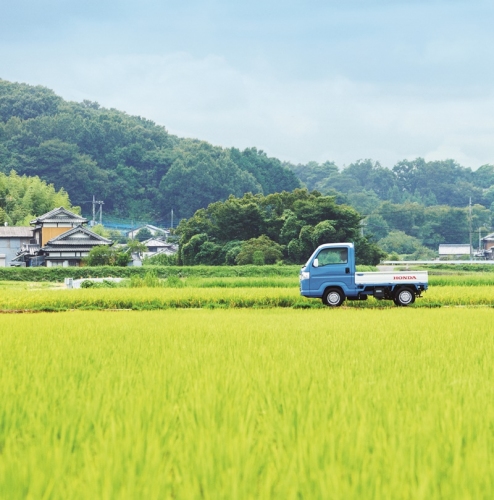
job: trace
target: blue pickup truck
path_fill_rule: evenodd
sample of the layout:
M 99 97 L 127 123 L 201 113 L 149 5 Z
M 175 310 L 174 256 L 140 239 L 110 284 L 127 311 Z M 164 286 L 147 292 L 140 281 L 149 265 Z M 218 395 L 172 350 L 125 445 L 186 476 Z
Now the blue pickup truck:
M 357 272 L 355 264 L 355 249 L 352 243 L 323 244 L 316 249 L 300 272 L 300 292 L 302 296 L 321 299 L 325 305 L 332 307 L 340 306 L 345 300 L 366 300 L 370 295 L 378 299 L 393 300 L 397 306 L 408 306 L 428 288 L 428 275 L 426 271 L 386 272 Z

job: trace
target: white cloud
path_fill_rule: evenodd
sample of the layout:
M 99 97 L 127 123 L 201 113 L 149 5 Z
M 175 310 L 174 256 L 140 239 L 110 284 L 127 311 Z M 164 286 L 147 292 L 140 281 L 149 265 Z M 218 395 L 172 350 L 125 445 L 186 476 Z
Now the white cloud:
M 84 99 L 96 100 L 106 107 L 112 107 L 153 120 L 176 135 L 203 139 L 220 146 L 242 148 L 254 146 L 281 159 L 296 162 L 335 160 L 340 166 L 362 158 L 372 158 L 389 167 L 401 159 L 421 156 L 430 159 L 454 158 L 464 165 L 475 168 L 485 163 L 494 163 L 494 142 L 491 137 L 494 126 L 494 93 L 471 99 L 448 96 L 438 100 L 435 95 L 427 97 L 422 89 L 396 84 L 387 86 L 354 82 L 344 77 L 285 81 L 260 64 L 259 70 L 241 71 L 220 56 L 193 57 L 185 52 L 166 55 L 117 55 L 60 61 L 54 58 L 29 66 L 29 83 L 45 84 L 67 99 L 80 101 Z

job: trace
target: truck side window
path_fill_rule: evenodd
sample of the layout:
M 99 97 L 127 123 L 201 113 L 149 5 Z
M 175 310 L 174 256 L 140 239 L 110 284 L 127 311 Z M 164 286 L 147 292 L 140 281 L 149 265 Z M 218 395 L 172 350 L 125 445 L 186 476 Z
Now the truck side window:
M 328 248 L 320 251 L 317 256 L 319 263 L 319 267 L 335 264 L 346 264 L 348 261 L 348 248 Z

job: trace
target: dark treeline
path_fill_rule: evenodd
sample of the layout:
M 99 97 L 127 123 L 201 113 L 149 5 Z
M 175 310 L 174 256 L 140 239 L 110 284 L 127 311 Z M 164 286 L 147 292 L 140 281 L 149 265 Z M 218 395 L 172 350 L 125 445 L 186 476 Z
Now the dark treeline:
M 169 134 L 166 129 L 140 117 L 130 116 L 114 109 L 102 109 L 97 103 L 86 101 L 81 103 L 67 102 L 47 88 L 7 82 L 0 79 L 0 171 L 8 174 L 11 170 L 30 176 L 36 176 L 68 192 L 73 204 L 80 205 L 88 212 L 89 205 L 84 206 L 94 195 L 105 202 L 105 211 L 116 215 L 141 219 L 168 220 L 172 208 L 177 217 L 190 217 L 196 210 L 216 201 L 226 199 L 230 194 L 241 196 L 247 192 L 267 194 L 301 187 L 297 177 L 279 161 L 254 148 L 243 151 L 236 149 L 223 149 L 198 140 L 182 139 Z
M 369 160 L 360 160 L 347 166 L 340 170 L 333 162 L 320 163 L 310 162 L 306 165 L 288 165 L 309 190 L 317 190 L 323 193 L 343 193 L 364 213 L 374 209 L 382 201 L 389 201 L 395 204 L 415 202 L 425 206 L 442 205 L 461 207 L 468 205 L 470 197 L 473 204 L 480 204 L 490 209 L 494 201 L 494 165 L 484 165 L 474 171 L 469 168 L 463 167 L 453 160 L 435 161 L 427 162 L 420 157 L 412 161 L 402 160 L 391 169 L 383 167 L 377 162 Z
M 280 261 L 299 264 L 305 262 L 318 245 L 325 243 L 351 241 L 356 245 L 357 264 L 377 264 L 385 254 L 373 243 L 360 235 L 360 214 L 350 206 L 336 204 L 334 196 L 323 196 L 317 192 L 310 193 L 305 189 L 298 189 L 291 192 L 271 194 L 266 196 L 247 194 L 240 198 L 230 197 L 225 201 L 211 204 L 205 209 L 198 210 L 190 219 L 181 221 L 176 231 L 180 239 L 178 263 L 185 265 L 202 265 L 270 264 Z
M 492 231 L 494 211 L 494 165 L 483 165 L 475 171 L 461 166 L 453 160 L 427 162 L 419 157 L 412 161 L 402 160 L 391 169 L 382 167 L 379 163 L 368 160 L 358 161 L 340 169 L 331 161 L 321 164 L 314 162 L 304 165 L 288 165 L 308 189 L 335 195 L 339 202 L 349 204 L 358 210 L 363 216 L 364 231 L 375 238 L 385 250 L 422 257 L 434 256 L 426 250 L 436 250 L 440 243 L 469 243 L 471 226 L 472 240 L 476 247 L 478 236 Z

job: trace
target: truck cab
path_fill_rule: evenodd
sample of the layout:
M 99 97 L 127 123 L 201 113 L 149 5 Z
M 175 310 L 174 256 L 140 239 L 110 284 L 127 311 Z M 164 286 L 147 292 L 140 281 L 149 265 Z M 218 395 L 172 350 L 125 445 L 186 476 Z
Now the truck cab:
M 428 279 L 427 272 L 421 271 L 395 273 L 389 272 L 357 272 L 355 264 L 355 249 L 353 243 L 323 244 L 316 249 L 300 272 L 300 295 L 311 298 L 321 298 L 324 304 L 333 307 L 339 306 L 346 300 L 366 300 L 370 295 L 380 299 L 393 300 L 397 306 L 405 306 L 413 303 L 428 286 Z

